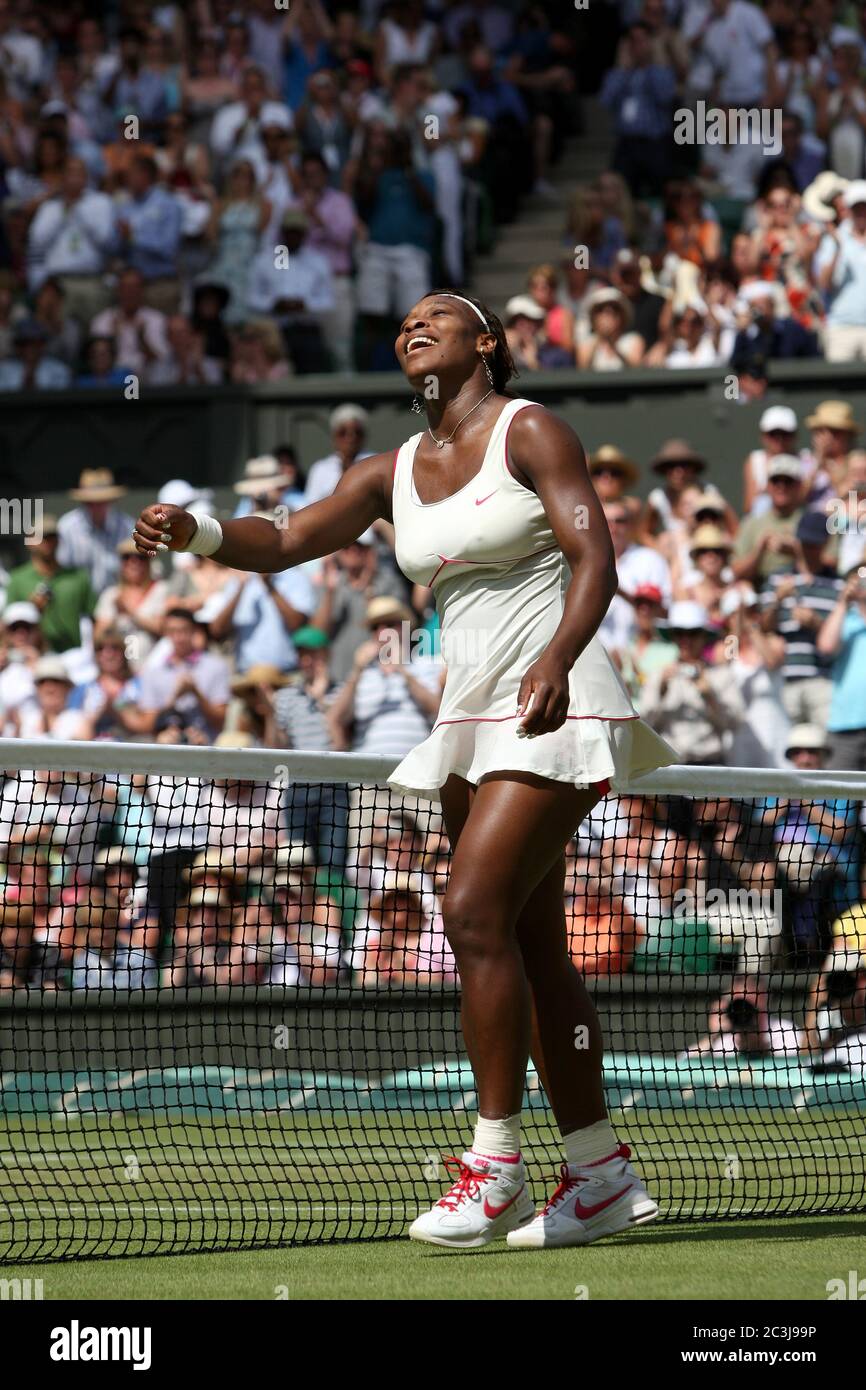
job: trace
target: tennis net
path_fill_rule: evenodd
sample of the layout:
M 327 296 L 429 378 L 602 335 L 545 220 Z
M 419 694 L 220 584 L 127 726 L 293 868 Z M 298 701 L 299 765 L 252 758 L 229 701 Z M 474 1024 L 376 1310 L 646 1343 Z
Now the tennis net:
M 249 749 L 0 740 L 0 1170 L 0 1263 L 237 1248 L 395 1236 L 444 1189 L 443 1156 L 467 1146 L 476 1096 L 459 1031 L 459 984 L 440 918 L 450 853 L 437 805 L 401 800 L 384 783 L 396 759 Z M 572 957 L 589 980 L 606 1034 L 605 1081 L 611 1115 L 669 1221 L 852 1211 L 866 1205 L 866 906 L 863 901 L 865 775 L 674 767 L 649 776 L 602 801 L 568 848 L 565 908 Z M 525 1151 L 537 1198 L 548 1190 L 560 1147 L 538 1076 L 528 1068 Z

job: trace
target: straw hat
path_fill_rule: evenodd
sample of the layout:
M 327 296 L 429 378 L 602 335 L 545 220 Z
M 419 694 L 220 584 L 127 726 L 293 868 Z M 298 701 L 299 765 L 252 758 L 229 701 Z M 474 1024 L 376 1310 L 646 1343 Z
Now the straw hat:
M 229 895 L 225 890 L 211 887 L 209 888 L 196 888 L 190 893 L 187 903 L 189 907 L 196 906 L 221 907 L 231 908 L 233 904 Z
M 239 693 L 263 685 L 279 688 L 285 685 L 289 678 L 274 665 L 270 663 L 256 663 L 249 667 L 247 671 L 234 677 L 231 683 L 232 692 Z M 252 746 L 250 745 L 235 745 L 239 746 Z
M 604 444 L 588 460 L 589 473 L 592 477 L 605 469 L 615 470 L 621 473 L 628 485 L 634 484 L 639 476 L 639 470 L 636 464 L 629 458 L 615 445 Z
M 820 403 L 813 414 L 808 416 L 805 423 L 809 429 L 826 428 L 848 431 L 853 434 L 858 434 L 862 426 L 854 419 L 852 409 L 848 402 L 836 400 L 828 400 Z
M 214 744 L 215 748 L 242 749 L 247 749 L 255 747 L 255 739 L 251 733 L 238 730 L 222 731 L 217 737 Z
M 42 657 L 37 661 L 33 671 L 33 681 L 37 684 L 42 681 L 57 681 L 72 685 L 72 680 L 61 657 L 49 654 Z
M 111 502 L 127 494 L 127 489 L 115 483 L 114 476 L 109 468 L 89 468 L 81 471 L 78 488 L 71 490 L 70 495 L 74 501 L 86 503 Z
M 245 877 L 245 871 L 226 852 L 219 848 L 212 846 L 198 853 L 191 867 L 185 871 L 185 876 L 191 884 L 211 873 L 217 873 L 232 878 Z
M 243 478 L 233 485 L 233 490 L 237 495 L 254 497 L 273 490 L 278 487 L 285 486 L 286 476 L 277 459 L 272 455 L 263 455 L 249 459 L 245 465 Z
M 689 553 L 693 555 L 702 550 L 722 550 L 729 553 L 733 547 L 729 536 L 720 528 L 711 524 L 703 524 L 695 529 L 689 547 Z
M 366 616 L 366 623 L 369 628 L 388 619 L 400 621 L 412 622 L 413 616 L 406 604 L 394 596 L 380 596 L 372 600 L 367 607 Z
M 313 850 L 303 842 L 297 841 L 280 847 L 276 851 L 274 858 L 275 871 L 281 873 L 290 870 L 315 870 L 317 863 L 316 856 Z

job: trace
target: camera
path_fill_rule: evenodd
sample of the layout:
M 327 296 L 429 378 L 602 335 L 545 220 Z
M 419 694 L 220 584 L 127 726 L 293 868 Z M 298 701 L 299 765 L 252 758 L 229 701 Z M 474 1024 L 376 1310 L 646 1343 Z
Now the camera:
M 690 663 L 682 663 L 679 668 L 680 674 L 687 679 L 696 680 L 700 673 L 700 669 L 696 664 Z
M 828 1002 L 842 1003 L 851 999 L 855 992 L 857 985 L 857 979 L 855 973 L 848 971 L 832 971 L 827 976 L 825 982 L 826 998 Z
M 743 1029 L 753 1026 L 757 1018 L 757 1009 L 751 1001 L 743 998 L 734 998 L 725 1006 L 724 1014 L 735 1029 Z

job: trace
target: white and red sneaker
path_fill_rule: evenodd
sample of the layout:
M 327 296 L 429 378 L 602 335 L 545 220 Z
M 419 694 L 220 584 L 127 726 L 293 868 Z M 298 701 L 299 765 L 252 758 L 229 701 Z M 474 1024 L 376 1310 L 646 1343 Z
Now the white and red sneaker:
M 659 1209 L 630 1165 L 630 1149 L 623 1145 L 609 1157 L 584 1166 L 562 1164 L 560 1184 L 535 1219 L 507 1235 L 508 1245 L 513 1248 L 543 1248 L 582 1245 L 656 1219 Z
M 409 1238 L 455 1248 L 475 1248 L 504 1237 L 522 1223 L 533 1220 L 534 1205 L 526 1183 L 526 1174 L 522 1157 L 489 1157 L 469 1151 L 463 1154 L 461 1159 L 452 1156 L 445 1159 L 445 1166 L 454 1181 L 450 1189 L 429 1211 L 419 1215 L 409 1230 Z

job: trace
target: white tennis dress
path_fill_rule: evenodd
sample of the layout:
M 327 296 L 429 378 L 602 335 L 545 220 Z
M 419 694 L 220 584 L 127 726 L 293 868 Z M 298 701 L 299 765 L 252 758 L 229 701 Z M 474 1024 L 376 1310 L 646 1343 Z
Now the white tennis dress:
M 422 504 L 414 487 L 413 462 L 423 431 L 401 446 L 394 464 L 393 511 L 397 563 L 410 581 L 432 587 L 441 624 L 441 648 L 448 675 L 433 732 L 401 761 L 388 780 L 396 791 L 439 801 L 438 790 L 452 772 L 475 784 L 487 773 L 517 769 L 580 787 L 596 786 L 605 791 L 633 775 L 678 761 L 672 749 L 637 716 L 625 687 L 598 638 L 592 637 L 569 673 L 570 702 L 567 719 L 559 729 L 533 738 L 518 737 L 517 695 L 523 675 L 547 647 L 561 619 L 571 572 L 538 496 L 515 478 L 508 466 L 508 429 L 517 412 L 535 403 L 517 398 L 505 406 L 492 430 L 480 470 L 462 489 L 438 502 Z

